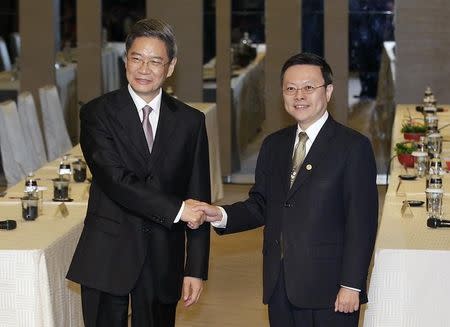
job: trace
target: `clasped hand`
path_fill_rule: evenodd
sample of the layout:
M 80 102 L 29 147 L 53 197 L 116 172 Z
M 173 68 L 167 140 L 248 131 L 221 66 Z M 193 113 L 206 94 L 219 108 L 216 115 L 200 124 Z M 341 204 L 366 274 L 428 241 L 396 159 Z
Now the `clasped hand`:
M 181 220 L 186 222 L 188 226 L 192 229 L 197 229 L 204 221 L 209 222 L 218 221 L 222 220 L 222 214 L 219 208 L 204 202 L 199 201 L 191 199 L 184 201 L 185 205 L 184 209 L 181 216 Z

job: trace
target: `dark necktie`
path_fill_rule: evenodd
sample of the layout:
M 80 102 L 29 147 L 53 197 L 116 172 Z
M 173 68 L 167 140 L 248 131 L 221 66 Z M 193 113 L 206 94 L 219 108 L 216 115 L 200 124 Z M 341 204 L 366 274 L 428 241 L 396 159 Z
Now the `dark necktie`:
M 142 124 L 146 140 L 148 145 L 149 151 L 151 154 L 154 140 L 154 138 L 151 124 L 150 123 L 149 116 L 152 110 L 153 110 L 150 106 L 146 105 L 143 109 L 143 119 Z
M 290 175 L 290 186 L 291 188 L 298 174 L 300 168 L 304 160 L 306 152 L 306 143 L 308 139 L 308 135 L 304 132 L 300 132 L 298 136 L 299 136 L 299 140 L 295 148 L 294 153 L 292 160 L 292 167 Z

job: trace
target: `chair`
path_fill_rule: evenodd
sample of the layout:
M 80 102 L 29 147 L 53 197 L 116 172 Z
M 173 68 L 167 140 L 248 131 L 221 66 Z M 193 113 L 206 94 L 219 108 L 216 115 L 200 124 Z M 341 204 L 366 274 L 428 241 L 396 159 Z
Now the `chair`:
M 30 92 L 23 92 L 18 95 L 17 102 L 17 107 L 21 124 L 22 125 L 25 139 L 30 141 L 27 142 L 30 152 L 36 160 L 36 164 L 39 168 L 47 162 L 46 153 L 43 137 L 41 129 L 33 96 Z
M 13 60 L 14 63 L 16 60 L 16 58 L 20 57 L 21 43 L 20 34 L 17 32 L 15 32 L 10 34 L 11 47 L 10 48 L 11 52 L 11 56 L 10 56 Z
M 63 114 L 63 110 L 61 104 L 57 89 L 55 85 L 50 85 L 39 88 L 39 94 L 42 113 L 43 125 L 43 132 L 46 144 L 47 156 L 48 161 L 51 161 L 59 157 L 64 154 L 72 148 L 72 146 Z
M 26 176 L 26 174 L 37 168 L 33 156 L 29 151 L 24 136 L 17 109 L 16 103 L 10 100 L 0 103 L 0 146 L 4 172 L 8 185 L 14 185 Z
M 0 58 L 2 65 L 3 70 L 5 70 L 10 71 L 12 68 L 11 62 L 7 47 L 5 42 L 3 38 L 1 36 L 0 38 Z

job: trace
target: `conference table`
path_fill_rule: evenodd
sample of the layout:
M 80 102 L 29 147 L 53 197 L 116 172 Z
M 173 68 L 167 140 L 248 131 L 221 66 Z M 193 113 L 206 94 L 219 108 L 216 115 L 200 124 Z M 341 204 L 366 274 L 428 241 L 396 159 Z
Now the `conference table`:
M 427 215 L 425 206 L 415 207 L 404 206 L 404 200 L 418 200 L 425 201 L 425 178 L 419 178 L 413 181 L 400 180 L 398 175 L 405 173 L 404 169 L 395 158 L 391 165 L 391 173 L 375 246 L 374 263 L 369 285 L 369 300 L 364 318 L 364 327 L 380 326 L 387 327 L 414 327 L 425 326 L 442 327 L 450 325 L 447 312 L 450 301 L 450 284 L 448 280 L 450 273 L 450 229 L 431 229 L 426 226 Z M 422 114 L 415 110 L 416 105 L 397 105 L 392 133 L 392 144 L 403 141 L 403 137 L 400 131 L 402 122 L 410 117 L 415 118 L 423 118 Z M 443 177 L 444 193 L 444 217 L 450 218 L 450 177 L 447 172 Z M 444 139 L 442 158 L 450 152 L 450 129 L 443 128 L 440 132 Z M 450 105 L 441 106 L 446 111 L 438 113 L 440 127 L 450 122 Z
M 6 195 L 0 199 L 0 220 L 13 219 L 17 221 L 17 229 L 9 231 L 0 230 L 0 326 L 52 327 L 69 326 L 82 326 L 81 303 L 79 286 L 65 279 L 67 271 L 82 229 L 87 207 L 90 183 L 86 181 L 82 183 L 70 183 L 70 197 L 74 201 L 61 203 L 52 201 L 53 195 L 53 180 L 56 176 L 61 158 L 48 163 L 35 172 L 39 187 L 43 187 L 42 211 L 36 221 L 26 221 L 21 218 L 21 202 L 20 198 L 23 194 L 24 180 L 6 190 Z M 223 188 L 221 178 L 218 132 L 217 111 L 215 103 L 191 103 L 191 105 L 204 113 L 209 142 L 211 185 L 211 196 L 214 202 L 223 197 Z M 72 162 L 83 157 L 79 143 L 68 154 L 68 161 Z

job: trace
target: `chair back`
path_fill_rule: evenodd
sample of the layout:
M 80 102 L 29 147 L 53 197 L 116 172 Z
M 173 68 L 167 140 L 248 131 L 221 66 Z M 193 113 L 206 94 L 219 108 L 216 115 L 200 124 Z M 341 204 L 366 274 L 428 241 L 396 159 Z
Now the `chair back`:
M 55 85 L 47 85 L 39 89 L 39 94 L 42 113 L 43 131 L 46 147 L 48 161 L 51 161 L 63 155 L 72 148 L 72 146 L 63 115 L 63 111 L 57 89 Z
M 20 121 L 16 104 L 12 99 L 4 102 L 0 103 L 0 146 L 4 172 L 8 185 L 13 185 L 25 177 L 27 173 L 31 172 L 38 168 L 35 162 L 35 158 L 29 151 Z
M 2 66 L 3 70 L 9 71 L 12 70 L 12 67 L 10 58 L 6 44 L 3 38 L 1 36 L 0 39 L 0 59 Z
M 10 37 L 11 45 L 11 52 L 10 54 L 13 61 L 14 63 L 16 58 L 20 57 L 21 47 L 21 43 L 20 34 L 17 32 L 13 32 L 15 33 L 11 33 Z
M 46 163 L 47 159 L 44 141 L 35 104 L 34 98 L 30 92 L 23 92 L 18 95 L 17 102 L 17 107 L 21 124 L 23 129 L 25 140 L 27 140 L 29 151 L 36 159 L 36 164 L 40 167 Z

